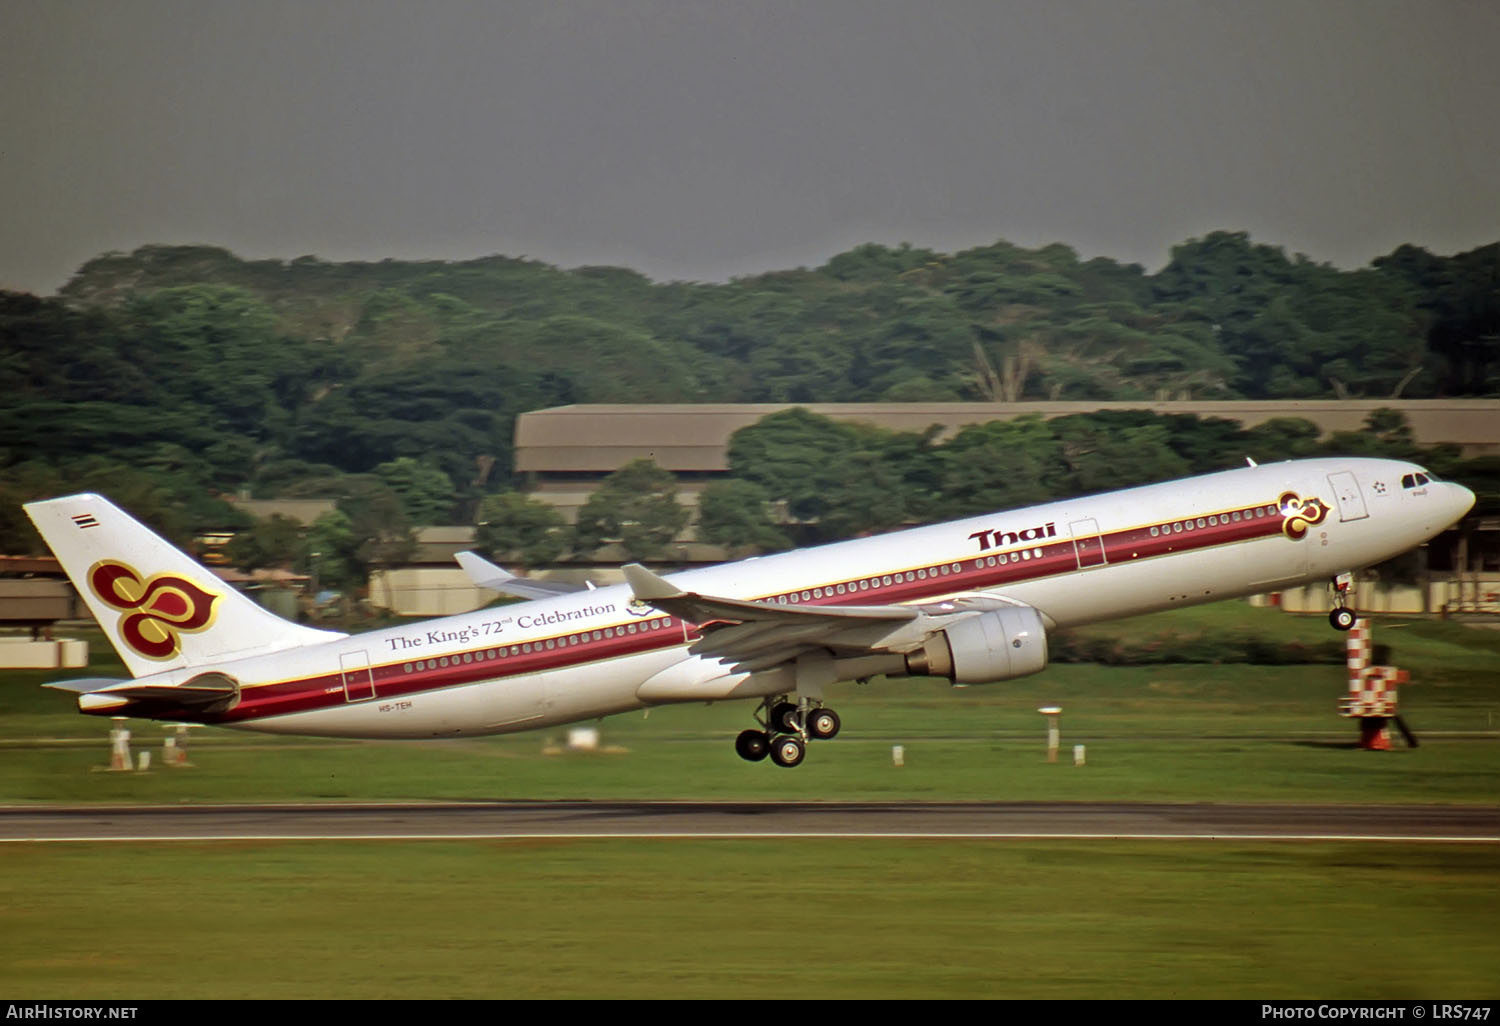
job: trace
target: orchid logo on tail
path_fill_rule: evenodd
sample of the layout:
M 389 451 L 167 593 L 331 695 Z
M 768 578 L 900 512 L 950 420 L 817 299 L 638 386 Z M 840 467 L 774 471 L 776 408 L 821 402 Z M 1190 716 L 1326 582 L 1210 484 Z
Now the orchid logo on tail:
M 100 561 L 88 573 L 89 586 L 104 603 L 126 614 L 119 620 L 119 634 L 131 650 L 149 659 L 162 660 L 172 658 L 180 651 L 180 633 L 195 633 L 206 629 L 214 622 L 216 601 L 222 596 L 203 589 L 178 575 L 158 574 L 143 581 L 139 573 L 127 565 L 111 561 Z

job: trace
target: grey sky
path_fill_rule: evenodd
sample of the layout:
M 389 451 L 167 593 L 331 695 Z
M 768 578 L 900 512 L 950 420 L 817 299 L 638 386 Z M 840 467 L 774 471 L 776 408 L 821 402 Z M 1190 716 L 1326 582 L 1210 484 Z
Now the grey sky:
M 659 279 L 717 280 L 761 270 L 816 264 L 860 241 L 909 242 L 948 251 L 1005 238 L 1027 246 L 1063 240 L 1083 252 L 1160 267 L 1173 244 L 1217 228 L 1249 230 L 1256 239 L 1350 268 L 1410 241 L 1446 254 L 1500 239 L 1500 4 L 1483 0 L 1239 2 L 879 2 L 867 0 L 776 2 L 242 0 L 0 0 L 0 286 L 51 293 L 88 257 L 153 242 L 221 244 L 246 257 L 353 259 L 526 255 L 561 265 L 623 263 Z

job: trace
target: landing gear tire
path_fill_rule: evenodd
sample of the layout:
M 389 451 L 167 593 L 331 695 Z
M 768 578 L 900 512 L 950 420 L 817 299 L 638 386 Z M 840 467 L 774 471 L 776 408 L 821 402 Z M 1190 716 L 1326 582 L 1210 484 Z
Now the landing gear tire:
M 807 716 L 806 729 L 811 738 L 822 740 L 830 739 L 836 736 L 840 730 L 841 722 L 836 713 L 830 709 L 820 708 L 811 711 Z
M 764 760 L 771 751 L 770 739 L 765 732 L 748 728 L 736 737 L 735 748 L 738 755 L 747 761 L 756 762 Z
M 801 739 L 793 735 L 785 735 L 776 738 L 771 742 L 770 751 L 770 759 L 779 766 L 792 767 L 799 765 L 805 757 L 806 749 Z
M 1329 621 L 1332 627 L 1340 631 L 1349 631 L 1354 625 L 1357 617 L 1354 611 L 1341 607 L 1331 611 L 1329 615 Z
M 771 708 L 768 720 L 768 727 L 775 732 L 795 733 L 799 731 L 801 726 L 798 719 L 799 712 L 797 704 L 789 702 L 779 702 Z

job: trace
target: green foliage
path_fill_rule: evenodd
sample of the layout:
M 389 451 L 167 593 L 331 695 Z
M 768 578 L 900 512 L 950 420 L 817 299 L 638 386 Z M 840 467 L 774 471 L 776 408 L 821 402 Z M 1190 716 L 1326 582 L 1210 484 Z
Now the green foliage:
M 354 554 L 359 566 L 367 572 L 399 564 L 409 559 L 415 548 L 415 540 L 410 519 L 399 496 L 387 486 L 377 480 L 355 476 L 345 482 L 345 493 L 338 503 L 338 510 L 348 518 L 348 529 L 355 545 Z
M 1043 480 L 1055 476 L 1061 463 L 1061 448 L 1049 425 L 1038 416 L 1028 416 L 1009 421 L 997 421 L 965 427 L 939 452 L 943 470 L 940 489 L 954 515 L 969 515 L 1042 502 L 1053 496 Z
M 564 520 L 554 507 L 516 492 L 508 492 L 486 497 L 479 507 L 477 529 L 477 545 L 496 559 L 516 555 L 526 565 L 535 565 L 554 561 L 568 549 L 570 532 Z
M 728 454 L 731 471 L 736 478 L 758 484 L 773 501 L 784 503 L 789 517 L 804 524 L 808 540 L 825 541 L 896 527 L 912 516 L 906 477 L 923 472 L 927 453 L 921 441 L 866 425 L 831 420 L 799 407 L 773 414 L 731 436 Z M 907 459 L 891 458 L 902 448 L 907 449 Z
M 1493 395 L 1500 390 L 1500 242 L 1448 258 L 1437 257 L 1417 247 L 1405 245 L 1373 263 L 1382 276 L 1412 288 L 1416 305 L 1426 320 L 1425 341 L 1436 365 L 1435 375 L 1441 395 Z
M 1239 364 L 1230 384 L 1247 397 L 1399 395 L 1407 391 L 1423 392 L 1434 383 L 1430 372 L 1426 377 L 1428 318 L 1421 312 L 1418 292 L 1397 275 L 1366 271 L 1346 272 L 1299 257 L 1291 261 L 1279 248 L 1253 244 L 1246 233 L 1217 232 L 1174 248 L 1170 264 L 1155 278 L 1154 289 L 1157 301 L 1195 312 L 1211 324 L 1222 350 Z
M 450 523 L 455 496 L 452 482 L 443 471 L 412 457 L 399 457 L 395 460 L 381 464 L 375 468 L 376 475 L 396 497 L 407 520 L 413 524 L 426 525 Z
M 1112 666 L 1146 666 L 1176 664 L 1238 664 L 1263 665 L 1342 664 L 1347 656 L 1341 638 L 1329 638 L 1320 643 L 1275 639 L 1253 631 L 1239 630 L 1225 633 L 1208 633 L 1167 631 L 1148 635 L 1075 631 L 1053 633 L 1048 638 L 1049 660 L 1054 663 L 1093 663 Z
M 581 552 L 588 552 L 608 543 L 618 543 L 630 559 L 645 559 L 659 555 L 688 522 L 689 512 L 676 501 L 677 483 L 673 475 L 648 459 L 639 459 L 609 475 L 581 508 L 575 527 L 575 547 Z
M 288 568 L 306 563 L 305 529 L 298 521 L 280 514 L 272 514 L 269 518 L 257 520 L 247 528 L 237 531 L 227 547 L 228 557 L 234 566 L 245 572 L 272 567 Z
M 1246 446 L 1244 454 L 1259 462 L 1263 462 L 1312 456 L 1320 451 L 1319 440 L 1322 432 L 1315 423 L 1302 418 L 1274 417 L 1243 432 Z
M 411 523 L 400 497 L 378 477 L 371 475 L 346 475 L 322 483 L 313 492 L 337 496 L 337 509 L 318 518 L 308 530 L 305 541 L 309 571 L 317 577 L 320 587 L 338 590 L 358 589 L 364 586 L 372 572 L 399 564 L 409 559 L 416 545 Z
M 1322 438 L 1316 424 L 1296 418 L 1276 418 L 1248 430 L 1226 419 L 1136 411 L 1104 411 L 1045 419 L 1035 415 L 966 426 L 945 442 L 937 442 L 934 430 L 918 436 L 836 421 L 797 408 L 773 414 L 731 436 L 728 455 L 734 485 L 754 484 L 759 490 L 739 492 L 746 504 L 767 496 L 784 509 L 784 528 L 802 542 L 830 541 L 896 526 L 1014 508 L 1082 494 L 1115 490 L 1238 466 L 1248 456 L 1261 462 L 1329 454 L 1354 454 L 1413 460 L 1477 488 L 1481 509 L 1500 506 L 1500 473 L 1492 459 L 1461 461 L 1451 446 L 1417 447 L 1402 413 L 1388 409 L 1375 410 L 1363 431 Z M 746 535 L 725 535 L 725 544 L 753 544 Z
M 1169 429 L 1150 414 L 1122 411 L 1055 418 L 1049 425 L 1060 446 L 1062 468 L 1048 482 L 1055 495 L 1106 491 L 1185 476 L 1190 472 L 1190 464 L 1171 448 Z
M 18 551 L 38 544 L 14 503 L 87 485 L 109 493 L 180 541 L 236 521 L 215 493 L 349 495 L 342 477 L 375 474 L 397 501 L 377 529 L 366 500 L 364 537 L 374 558 L 387 558 L 411 523 L 466 519 L 488 492 L 520 486 L 511 469 L 515 415 L 526 410 L 577 402 L 786 402 L 1500 395 L 1500 243 L 1445 258 L 1405 245 L 1363 270 L 1344 272 L 1230 232 L 1214 232 L 1176 247 L 1160 273 L 1102 258 L 1083 261 L 1065 244 L 1026 248 L 1002 241 L 948 255 L 907 245 L 860 245 L 814 269 L 759 274 L 725 284 L 653 283 L 631 269 L 595 267 L 565 271 L 530 260 L 327 262 L 314 258 L 245 261 L 216 246 L 151 246 L 90 260 L 55 299 L 0 292 L 0 465 L 9 512 L 0 515 L 0 539 Z M 939 516 L 1221 467 L 1246 455 L 1266 461 L 1328 450 L 1414 456 L 1409 440 L 1384 427 L 1323 441 L 1310 425 L 1276 421 L 1247 431 L 1206 420 L 1131 417 L 967 432 L 947 443 L 848 425 L 774 422 L 740 440 L 733 471 L 787 509 L 799 541 L 829 539 Z M 1440 474 L 1462 470 L 1456 452 L 1420 454 Z M 748 540 L 760 531 L 722 511 L 724 530 Z
M 461 509 L 509 479 L 514 417 L 519 411 L 575 402 L 813 401 L 1480 394 L 1499 391 L 1500 244 L 1446 259 L 1404 246 L 1365 271 L 1341 272 L 1228 231 L 1180 244 L 1159 274 L 1100 258 L 1082 262 L 1067 245 L 1023 248 L 1003 241 L 949 255 L 909 246 L 861 245 L 813 270 L 763 274 L 723 285 L 655 284 L 625 268 L 560 269 L 501 256 L 462 262 L 329 263 L 316 259 L 244 261 L 215 246 L 150 246 L 89 261 L 55 300 L 0 293 L 0 383 L 10 400 L 0 412 L 0 467 L 38 457 L 54 462 L 106 451 L 125 461 L 159 442 L 181 446 L 200 458 L 212 487 L 265 492 L 273 467 L 300 461 L 360 474 L 406 457 L 446 473 Z
M 768 492 L 755 482 L 731 479 L 710 484 L 702 491 L 699 502 L 699 536 L 702 540 L 720 545 L 734 553 L 767 552 L 780 551 L 791 547 L 791 540 L 776 526 Z
M 328 589 L 337 591 L 361 587 L 367 578 L 367 570 L 361 561 L 359 552 L 361 539 L 357 536 L 351 516 L 337 509 L 319 517 L 309 528 L 306 541 L 309 570 L 315 583 L 314 590 Z

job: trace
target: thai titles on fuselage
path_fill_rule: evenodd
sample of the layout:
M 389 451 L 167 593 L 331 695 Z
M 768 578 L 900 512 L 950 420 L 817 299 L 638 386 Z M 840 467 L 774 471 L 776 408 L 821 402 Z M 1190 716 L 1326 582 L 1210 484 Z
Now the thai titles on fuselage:
M 978 541 L 980 551 L 1017 544 L 1033 542 L 1048 538 L 1055 538 L 1057 534 L 1054 521 L 1017 531 L 982 530 L 971 534 L 967 537 Z

